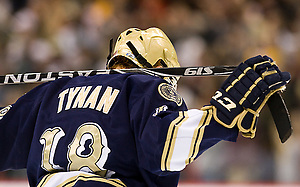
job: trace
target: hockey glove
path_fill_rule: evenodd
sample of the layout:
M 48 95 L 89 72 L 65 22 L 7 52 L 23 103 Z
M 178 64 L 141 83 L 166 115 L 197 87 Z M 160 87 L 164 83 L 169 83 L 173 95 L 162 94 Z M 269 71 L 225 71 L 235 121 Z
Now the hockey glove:
M 239 65 L 235 70 L 225 81 L 221 87 L 212 98 L 210 102 L 211 103 L 214 115 L 214 119 L 219 123 L 228 128 L 233 128 L 236 124 L 243 136 L 253 138 L 255 135 L 257 119 L 261 110 L 271 95 L 280 90 L 284 90 L 291 77 L 288 72 L 281 72 L 272 59 L 267 56 L 260 56 L 260 55 L 249 59 Z

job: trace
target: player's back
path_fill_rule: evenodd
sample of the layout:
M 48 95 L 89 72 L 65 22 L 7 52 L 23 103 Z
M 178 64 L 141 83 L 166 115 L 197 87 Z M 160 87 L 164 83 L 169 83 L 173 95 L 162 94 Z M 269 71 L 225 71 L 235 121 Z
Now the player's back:
M 74 177 L 70 171 L 83 171 L 84 176 L 76 177 L 77 181 L 93 182 L 97 181 L 101 183 L 110 184 L 115 182 L 119 184 L 125 184 L 129 186 L 154 186 L 159 183 L 177 184 L 178 172 L 160 179 L 155 175 L 146 170 L 142 165 L 159 165 L 147 160 L 141 152 L 148 151 L 154 154 L 163 148 L 158 145 L 147 145 L 147 141 L 137 142 L 140 137 L 144 135 L 148 136 L 151 132 L 143 133 L 147 120 L 159 106 L 159 94 L 157 89 L 158 85 L 164 82 L 162 79 L 149 76 L 125 74 L 127 75 L 101 75 L 89 77 L 64 78 L 60 80 L 42 85 L 33 90 L 21 98 L 12 108 L 25 106 L 21 111 L 30 116 L 14 119 L 19 121 L 25 119 L 24 123 L 27 129 L 23 131 L 29 136 L 29 131 L 33 130 L 33 138 L 30 146 L 26 146 L 29 152 L 27 163 L 29 182 L 34 185 L 40 180 L 42 184 L 52 185 L 74 183 Z M 158 128 L 154 126 L 146 131 L 152 131 L 157 134 Z M 111 179 L 110 177 L 117 178 L 121 180 Z M 96 173 L 97 176 L 88 176 Z

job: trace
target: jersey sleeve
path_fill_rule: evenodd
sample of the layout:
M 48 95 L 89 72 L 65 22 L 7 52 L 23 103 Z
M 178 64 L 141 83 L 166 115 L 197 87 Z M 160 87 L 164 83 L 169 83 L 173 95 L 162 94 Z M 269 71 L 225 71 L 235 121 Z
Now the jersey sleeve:
M 46 83 L 35 88 L 26 94 L 21 97 L 13 104 L 8 106 L 1 109 L 0 114 L 0 171 L 11 169 L 21 169 L 26 167 L 28 155 L 35 126 L 35 122 L 38 111 L 40 105 L 40 101 L 47 87 Z
M 136 142 L 140 166 L 154 174 L 159 175 L 168 175 L 174 172 L 178 172 L 184 169 L 188 164 L 192 162 L 206 150 L 222 140 L 232 141 L 236 141 L 238 130 L 234 128 L 230 129 L 224 127 L 220 125 L 213 119 L 211 111 L 204 111 L 196 109 L 188 110 L 179 94 L 169 84 L 159 81 L 152 83 L 153 87 L 148 84 L 140 86 L 139 90 L 135 90 L 132 106 L 130 110 L 130 114 L 134 132 L 136 136 Z M 136 93 L 147 93 L 139 95 Z

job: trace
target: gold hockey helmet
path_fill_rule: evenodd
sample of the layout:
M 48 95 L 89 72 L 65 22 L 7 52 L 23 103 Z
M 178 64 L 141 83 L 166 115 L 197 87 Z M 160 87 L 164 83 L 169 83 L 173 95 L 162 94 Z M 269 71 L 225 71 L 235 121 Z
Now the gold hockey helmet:
M 148 68 L 155 67 L 155 66 L 159 60 L 164 67 L 179 67 L 180 65 L 178 61 L 176 52 L 171 42 L 163 31 L 158 28 L 149 28 L 145 30 L 142 30 L 138 28 L 129 28 L 120 34 L 118 38 L 114 48 L 112 58 L 108 59 L 107 68 L 110 68 L 116 61 L 116 57 L 120 56 L 128 58 L 130 60 L 139 67 L 144 68 Z M 146 60 L 144 62 L 140 62 L 139 57 L 133 53 L 135 48 L 140 56 L 140 58 L 144 58 Z
M 120 57 L 124 57 L 132 62 L 136 65 L 141 68 L 149 68 L 156 67 L 160 65 L 164 67 L 181 67 L 178 61 L 176 52 L 173 45 L 169 39 L 166 35 L 161 29 L 153 27 L 145 30 L 142 30 L 138 28 L 130 28 L 121 33 L 117 39 L 113 52 L 112 57 L 110 53 L 108 57 L 107 68 L 109 69 L 117 62 Z M 164 78 L 176 87 L 176 84 L 179 78 L 179 77 Z M 112 47 L 112 41 L 111 43 L 111 49 Z

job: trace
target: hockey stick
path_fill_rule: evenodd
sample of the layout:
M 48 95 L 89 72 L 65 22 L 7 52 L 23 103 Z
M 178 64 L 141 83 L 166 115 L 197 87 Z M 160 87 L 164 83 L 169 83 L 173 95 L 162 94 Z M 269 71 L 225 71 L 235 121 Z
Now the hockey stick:
M 199 66 L 197 67 L 189 67 L 167 68 L 153 68 L 145 69 L 141 68 L 123 69 L 94 70 L 72 71 L 49 72 L 45 73 L 26 73 L 12 74 L 0 75 L 0 85 L 14 84 L 29 83 L 35 83 L 51 81 L 64 77 L 88 76 L 91 76 L 99 74 L 108 74 L 131 73 L 136 73 L 162 77 L 185 76 L 223 76 L 230 75 L 237 66 Z
M 109 74 L 132 73 L 146 74 L 149 75 L 162 77 L 185 76 L 227 76 L 231 74 L 237 66 L 198 66 L 196 67 L 188 67 L 166 68 L 151 68 L 145 69 L 141 68 L 123 69 L 96 70 L 70 71 L 51 72 L 43 73 L 33 73 L 13 74 L 9 74 L 0 76 L 0 85 L 14 84 L 29 83 L 35 83 L 51 81 L 64 77 L 89 76 L 100 74 Z M 269 99 L 267 103 L 269 107 L 273 117 L 281 142 L 283 143 L 291 136 L 292 132 L 292 128 L 289 114 L 284 102 L 284 101 L 279 93 L 272 95 Z
M 291 124 L 290 116 L 288 110 L 282 97 L 280 92 L 277 92 L 271 96 L 267 102 L 267 104 L 269 108 L 273 118 L 280 139 L 282 143 L 286 142 L 289 138 L 291 135 L 293 131 Z

